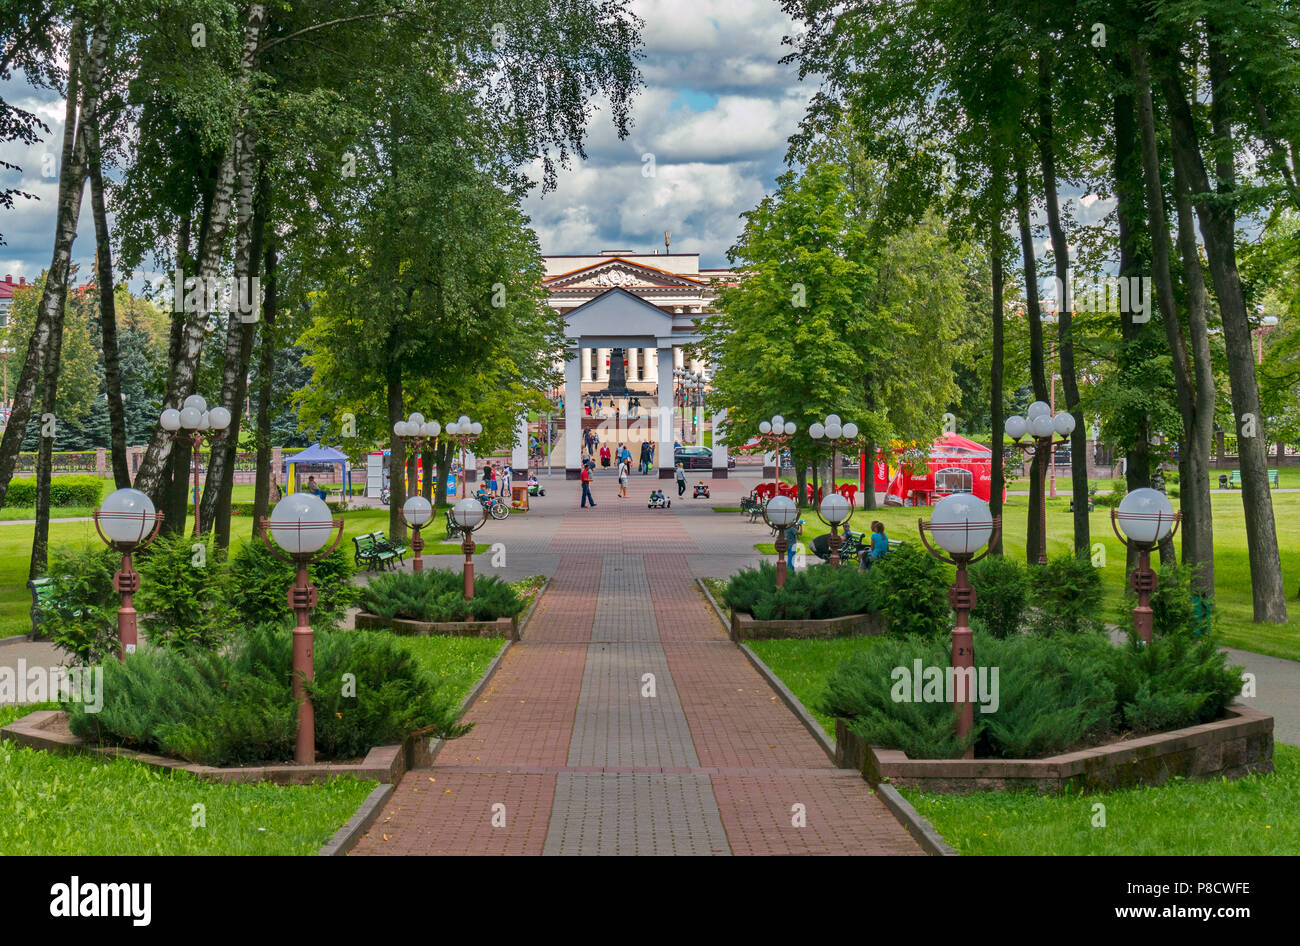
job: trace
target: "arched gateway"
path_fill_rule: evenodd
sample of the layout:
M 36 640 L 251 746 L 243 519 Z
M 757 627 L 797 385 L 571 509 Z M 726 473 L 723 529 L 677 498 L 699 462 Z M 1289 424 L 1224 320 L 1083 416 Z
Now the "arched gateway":
M 564 361 L 564 421 L 563 448 L 566 477 L 577 478 L 581 472 L 582 428 L 591 428 L 605 444 L 627 443 L 636 462 L 642 440 L 655 443 L 655 462 L 661 478 L 673 477 L 674 441 L 703 445 L 705 424 L 691 422 L 674 400 L 674 368 L 690 368 L 707 376 L 707 365 L 683 358 L 683 347 L 698 341 L 697 321 L 711 312 L 716 289 L 734 279 L 729 269 L 700 270 L 698 254 L 634 254 L 629 251 L 606 251 L 592 256 L 554 256 L 545 258 L 549 303 L 563 315 L 569 350 Z M 726 412 L 712 413 L 712 478 L 726 478 L 728 462 L 721 427 Z M 602 407 L 588 418 L 585 403 L 599 401 Z

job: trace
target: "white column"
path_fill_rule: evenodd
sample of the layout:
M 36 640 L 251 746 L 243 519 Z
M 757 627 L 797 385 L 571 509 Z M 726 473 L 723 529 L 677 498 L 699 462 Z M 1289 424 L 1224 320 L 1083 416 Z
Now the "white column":
M 658 377 L 656 429 L 656 447 L 655 462 L 659 469 L 659 477 L 670 479 L 674 476 L 673 435 L 673 352 L 681 350 L 668 347 L 659 347 L 658 352 Z
M 588 348 L 580 349 L 581 377 L 583 382 L 592 380 L 591 366 L 592 354 L 592 350 Z
M 607 384 L 609 379 L 609 367 L 608 362 L 611 356 L 611 350 L 606 348 L 600 348 L 596 350 L 598 360 L 597 371 L 597 381 L 603 384 Z
M 626 349 L 628 364 L 626 374 L 627 381 L 631 382 L 639 380 L 639 348 L 630 347 Z
M 529 433 L 528 424 L 528 416 L 526 412 L 519 414 L 515 443 L 512 450 L 510 465 L 517 475 L 522 471 L 526 471 L 529 463 L 528 444 Z
M 775 480 L 777 473 L 778 454 L 775 452 L 766 452 L 764 455 L 762 477 L 766 480 Z
M 565 388 L 564 401 L 565 423 L 565 478 L 575 479 L 579 477 L 581 471 L 582 409 L 580 387 L 580 360 L 576 355 L 565 362 Z
M 726 419 L 726 409 L 713 413 L 712 422 L 713 428 L 712 451 L 713 479 L 728 478 L 728 454 L 723 427 Z
M 673 368 L 678 369 L 684 367 L 684 356 L 683 349 L 675 345 L 672 349 L 672 362 Z
M 477 482 L 478 474 L 476 458 L 470 449 L 466 448 L 464 455 L 464 482 L 468 484 Z M 466 494 L 472 491 L 467 489 Z

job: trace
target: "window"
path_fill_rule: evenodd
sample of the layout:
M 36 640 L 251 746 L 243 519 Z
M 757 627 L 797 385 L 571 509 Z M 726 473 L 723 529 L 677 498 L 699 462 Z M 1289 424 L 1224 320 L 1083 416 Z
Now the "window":
M 934 492 L 939 493 L 971 493 L 973 489 L 973 475 L 971 471 L 959 468 L 946 468 L 937 471 L 934 475 Z

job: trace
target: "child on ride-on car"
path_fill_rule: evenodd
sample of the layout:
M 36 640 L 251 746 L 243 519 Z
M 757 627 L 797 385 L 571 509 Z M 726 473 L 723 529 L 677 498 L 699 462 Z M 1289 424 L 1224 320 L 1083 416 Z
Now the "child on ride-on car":
M 707 485 L 701 479 L 695 486 L 693 490 L 693 498 L 701 498 L 699 497 L 709 498 L 709 486 Z

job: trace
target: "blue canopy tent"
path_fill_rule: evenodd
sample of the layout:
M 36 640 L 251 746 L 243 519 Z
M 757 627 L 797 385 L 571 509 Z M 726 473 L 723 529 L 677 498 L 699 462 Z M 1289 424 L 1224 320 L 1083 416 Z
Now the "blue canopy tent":
M 296 480 L 292 470 L 294 466 L 300 464 L 341 464 L 342 470 L 341 479 L 346 493 L 350 494 L 349 472 L 347 455 L 333 448 L 323 447 L 318 442 L 297 453 L 284 458 L 286 494 L 290 494 L 296 490 Z

